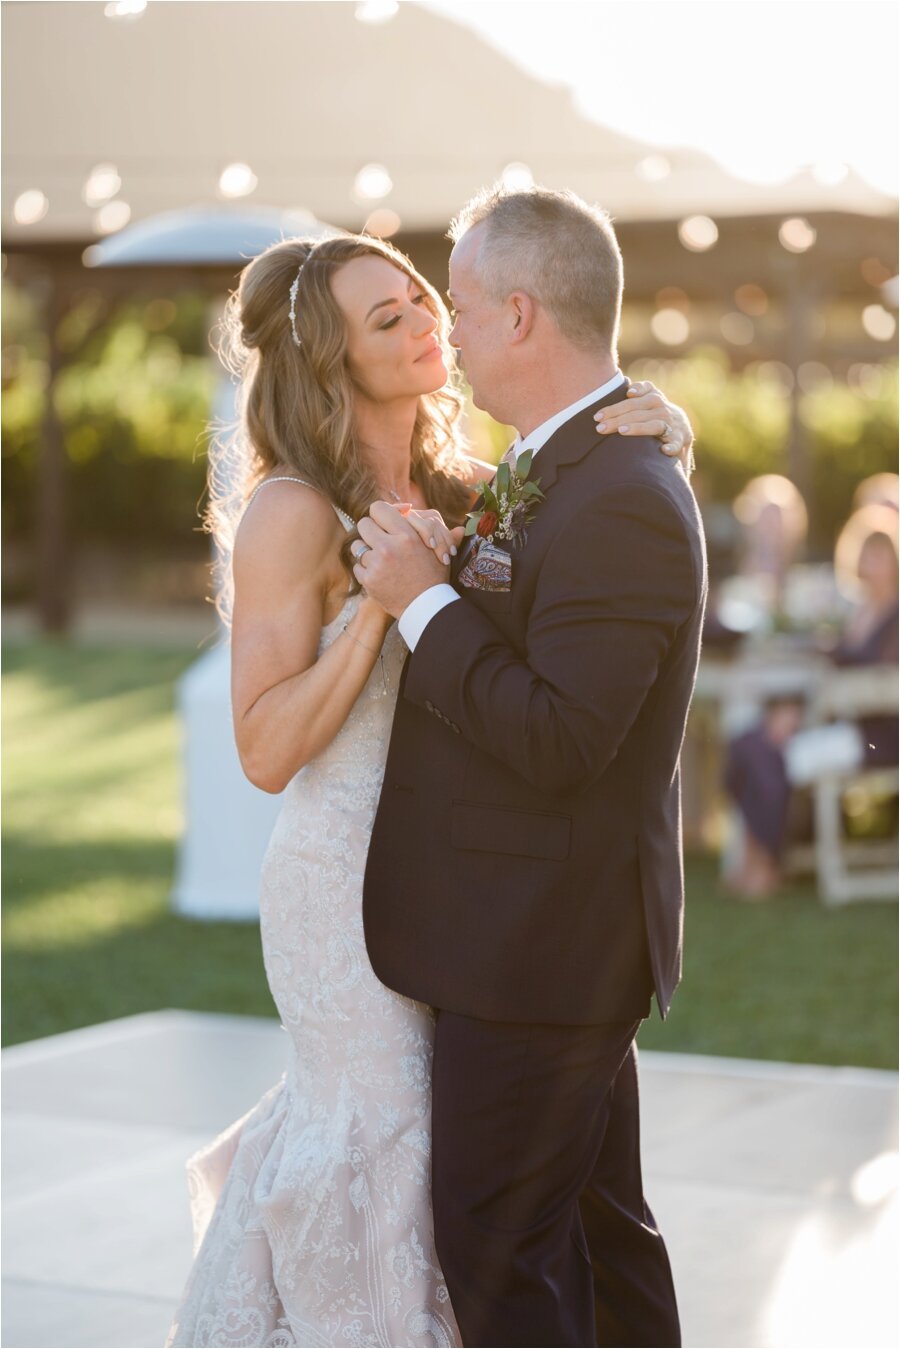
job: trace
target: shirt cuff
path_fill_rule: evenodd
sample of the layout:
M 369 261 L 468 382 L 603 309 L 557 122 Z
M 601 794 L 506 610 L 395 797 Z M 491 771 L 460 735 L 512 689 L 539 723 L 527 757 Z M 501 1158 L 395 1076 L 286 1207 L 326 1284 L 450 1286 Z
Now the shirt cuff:
M 398 620 L 398 629 L 409 650 L 413 651 L 426 626 L 435 615 L 448 604 L 461 598 L 448 583 L 439 583 L 422 592 L 405 608 Z

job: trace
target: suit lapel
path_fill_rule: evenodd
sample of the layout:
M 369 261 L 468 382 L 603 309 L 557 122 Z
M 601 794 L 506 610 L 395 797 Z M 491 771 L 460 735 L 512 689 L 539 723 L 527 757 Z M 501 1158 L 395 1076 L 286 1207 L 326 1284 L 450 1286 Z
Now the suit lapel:
M 451 581 L 455 582 L 462 568 L 465 564 L 474 546 L 474 541 L 477 536 L 473 533 L 465 538 L 460 548 L 456 557 L 452 559 L 451 574 Z
M 577 462 L 607 437 L 598 433 L 593 418 L 598 409 L 620 401 L 626 394 L 630 384 L 627 379 L 606 396 L 566 421 L 547 441 L 533 459 L 533 480 L 537 481 L 545 494 L 556 481 L 562 467 Z M 451 580 L 455 582 L 461 569 L 469 557 L 477 536 L 473 533 L 465 539 L 451 569 Z M 472 508 L 478 510 L 483 503 L 483 491 Z

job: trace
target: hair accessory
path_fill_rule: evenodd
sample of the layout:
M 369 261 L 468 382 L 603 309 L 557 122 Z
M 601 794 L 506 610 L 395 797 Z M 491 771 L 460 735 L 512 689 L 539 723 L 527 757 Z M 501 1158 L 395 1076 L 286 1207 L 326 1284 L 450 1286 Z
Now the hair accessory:
M 313 247 L 301 264 L 290 288 L 290 300 L 289 315 L 293 342 L 299 348 L 302 344 L 296 325 L 296 300 L 301 277 L 306 266 L 313 252 Z

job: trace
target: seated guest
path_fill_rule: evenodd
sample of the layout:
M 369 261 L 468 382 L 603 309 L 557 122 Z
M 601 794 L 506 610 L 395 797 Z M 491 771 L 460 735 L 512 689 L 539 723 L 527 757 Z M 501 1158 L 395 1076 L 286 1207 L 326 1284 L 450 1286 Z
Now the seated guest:
M 782 882 L 781 865 L 792 787 L 789 771 L 789 747 L 802 730 L 803 703 L 794 697 L 767 702 L 761 723 L 728 744 L 724 783 L 740 814 L 744 828 L 743 854 L 738 869 L 726 878 L 727 887 L 741 899 L 766 899 Z M 847 576 L 851 557 L 858 584 L 858 601 L 829 657 L 840 667 L 898 662 L 898 550 L 896 513 L 886 506 L 868 506 L 857 512 L 844 528 L 836 549 L 836 571 Z M 858 724 L 859 766 L 887 766 L 898 762 L 898 719 L 892 715 L 862 718 Z

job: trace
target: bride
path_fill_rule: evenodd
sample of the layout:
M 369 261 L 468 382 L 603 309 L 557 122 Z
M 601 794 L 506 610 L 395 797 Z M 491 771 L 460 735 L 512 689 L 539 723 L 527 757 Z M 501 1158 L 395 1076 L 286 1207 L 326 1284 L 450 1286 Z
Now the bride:
M 235 732 L 243 769 L 257 787 L 286 795 L 263 864 L 260 907 L 262 945 L 267 977 L 287 1041 L 287 1071 L 254 1108 L 188 1161 L 196 1257 L 166 1345 L 175 1346 L 362 1346 L 459 1345 L 460 1339 L 434 1250 L 429 1196 L 431 1012 L 380 985 L 367 960 L 360 906 L 366 851 L 379 795 L 405 650 L 393 620 L 352 578 L 354 524 L 377 498 L 395 503 L 446 565 L 461 538 L 460 523 L 492 466 L 468 456 L 458 424 L 463 399 L 449 381 L 449 316 L 437 293 L 393 246 L 369 236 L 339 236 L 314 243 L 300 239 L 277 243 L 247 266 L 226 313 L 226 342 L 241 372 L 243 484 L 237 500 L 212 488 L 211 526 L 232 559 L 232 696 Z M 605 408 L 607 433 L 627 421 L 629 435 L 667 435 L 664 452 L 688 454 L 692 432 L 685 416 L 650 385 L 638 385 L 622 403 Z

